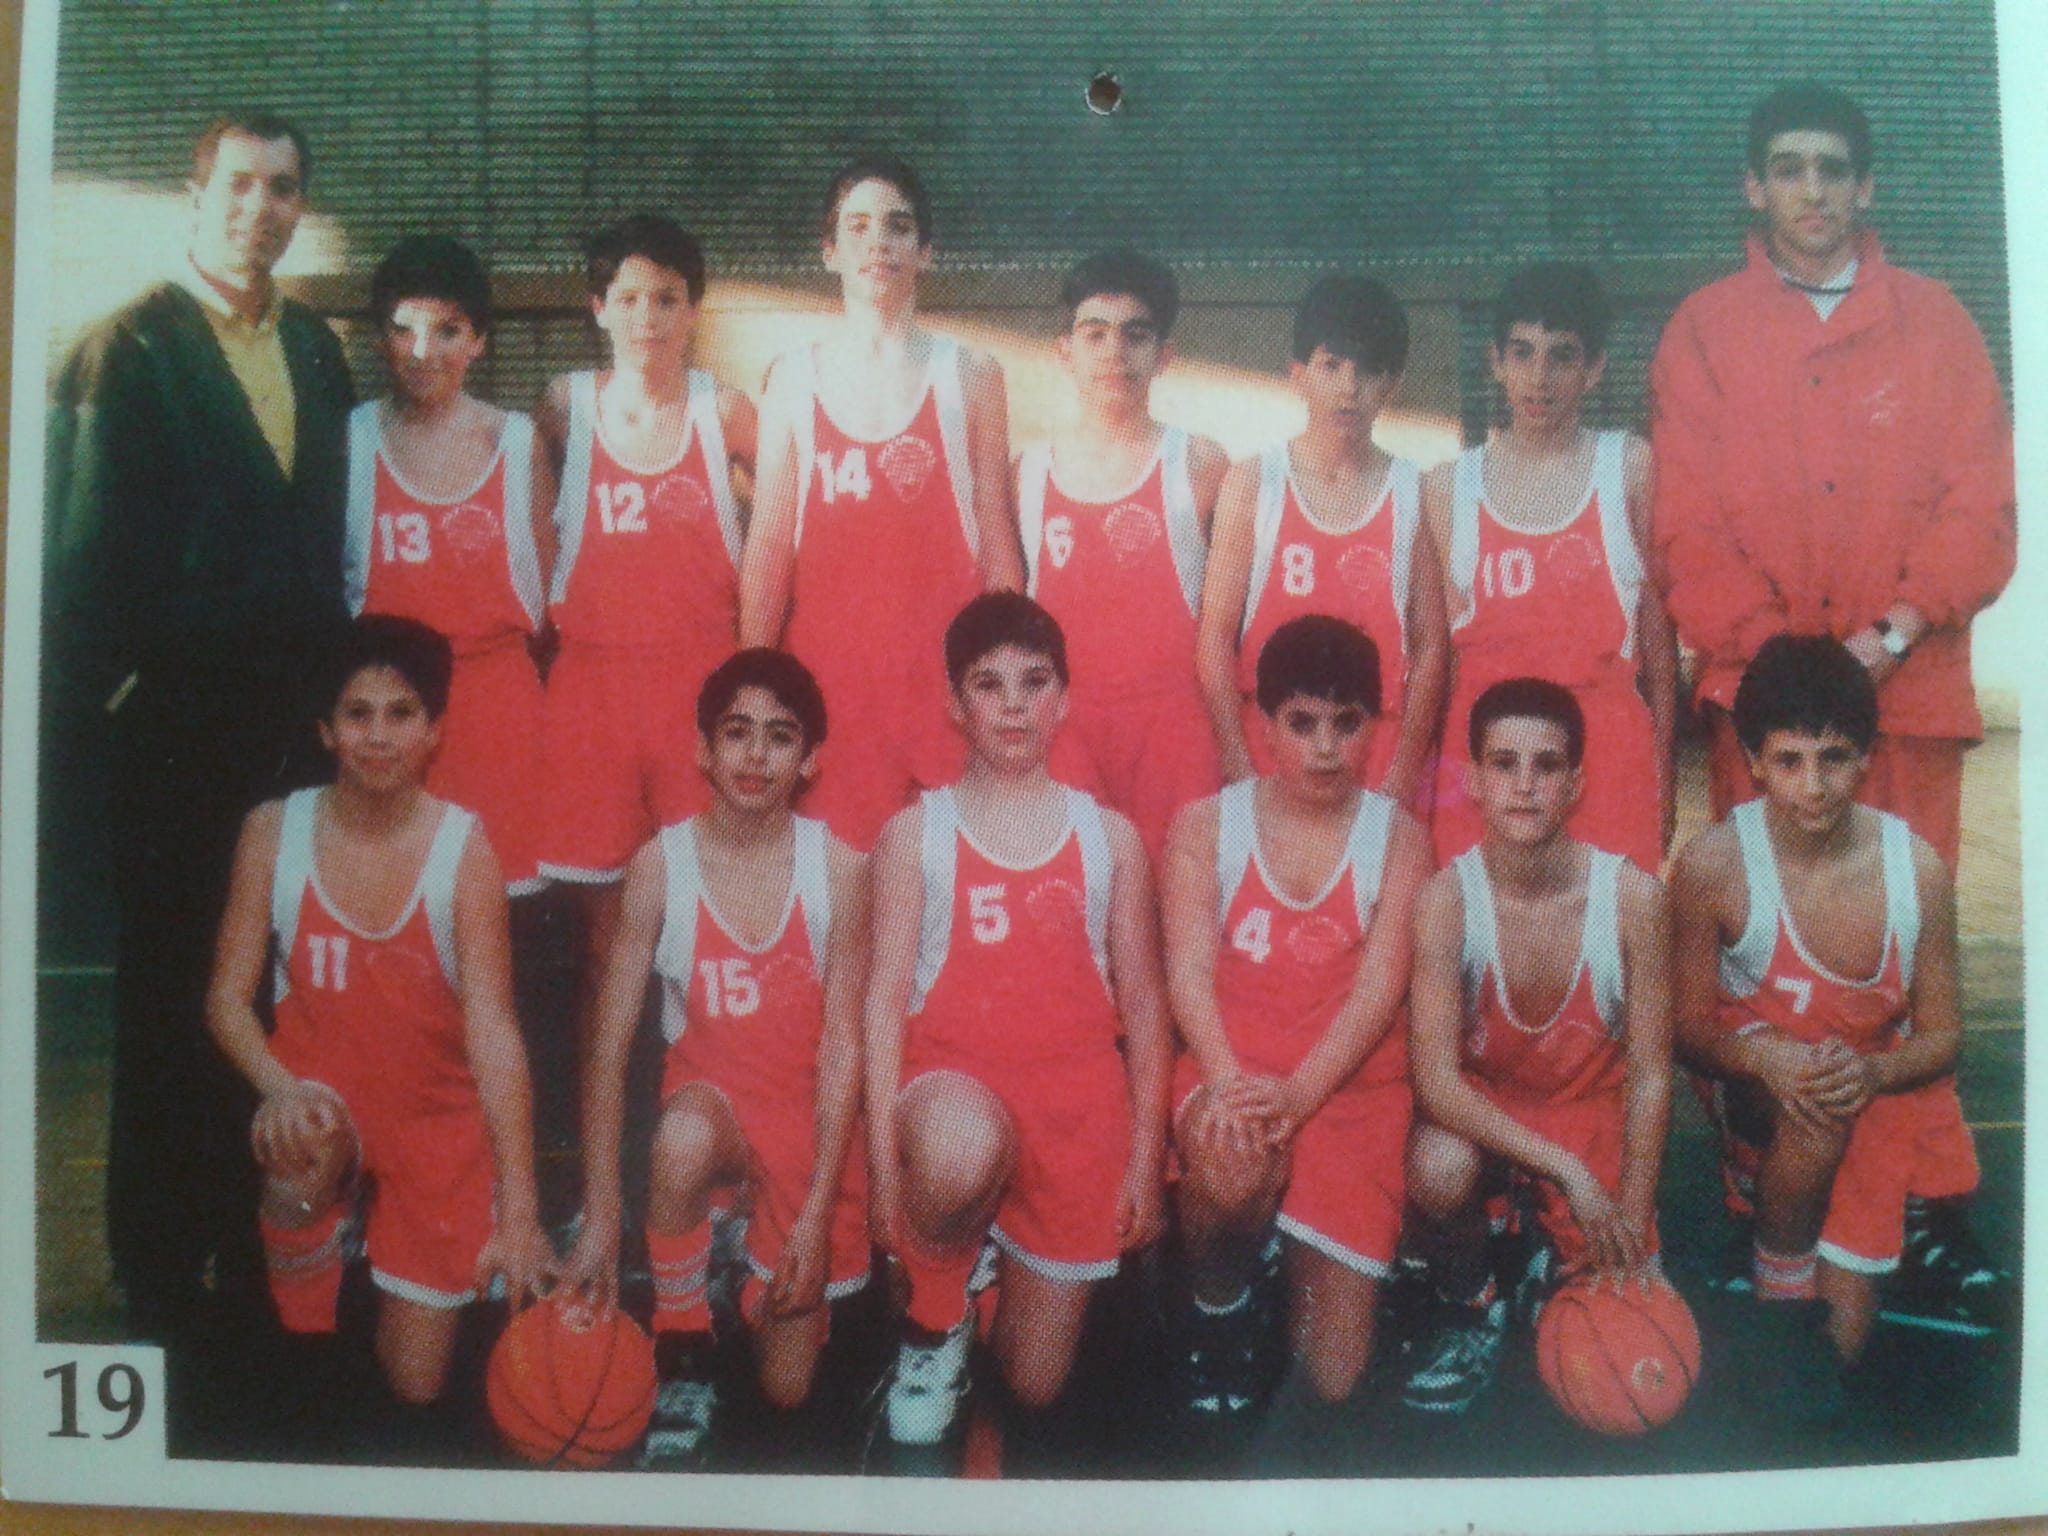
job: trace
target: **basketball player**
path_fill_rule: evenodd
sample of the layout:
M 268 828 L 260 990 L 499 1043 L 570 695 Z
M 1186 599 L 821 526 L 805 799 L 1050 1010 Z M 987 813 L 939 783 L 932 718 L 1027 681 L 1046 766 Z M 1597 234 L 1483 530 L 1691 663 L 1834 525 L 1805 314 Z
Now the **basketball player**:
M 705 790 L 692 765 L 693 705 L 702 681 L 733 649 L 742 518 L 732 477 L 752 461 L 757 421 L 751 400 L 686 364 L 705 283 L 705 260 L 695 238 L 663 216 L 639 215 L 598 233 L 590 240 L 585 276 L 592 314 L 606 338 L 610 367 L 558 376 L 547 387 L 535 417 L 560 485 L 553 516 L 557 544 L 549 606 L 561 643 L 548 674 L 544 723 L 547 822 L 540 860 L 545 875 L 587 887 L 582 1022 L 587 1039 L 592 992 L 620 916 L 619 882 L 628 860 L 660 826 L 677 823 L 704 805 Z
M 207 1018 L 215 1041 L 261 1096 L 250 1136 L 263 1177 L 260 1223 L 273 1297 L 283 1326 L 296 1333 L 333 1332 L 348 1231 L 359 1203 L 367 1216 L 367 1249 L 380 1300 L 375 1351 L 389 1388 L 403 1404 L 429 1404 L 443 1392 L 460 1309 L 502 1274 L 515 1304 L 550 1278 L 555 1259 L 536 1220 L 527 1066 L 511 1000 L 503 873 L 473 817 L 423 789 L 447 697 L 451 660 L 446 640 L 410 619 L 379 615 L 357 619 L 338 656 L 318 734 L 336 761 L 336 783 L 258 806 L 244 823 L 216 952 Z M 275 1032 L 267 1036 L 252 1004 L 274 945 Z
M 1079 413 L 1047 443 L 1025 450 L 1017 464 L 1017 496 L 1029 590 L 1061 624 L 1079 685 L 1070 691 L 1068 718 L 1054 745 L 1052 772 L 1132 818 L 1156 867 L 1172 817 L 1184 803 L 1214 792 L 1219 782 L 1215 747 L 1194 671 L 1194 636 L 1209 522 L 1229 459 L 1219 443 L 1156 422 L 1149 412 L 1150 385 L 1174 358 L 1170 335 L 1180 302 L 1173 274 L 1157 261 L 1130 251 L 1092 255 L 1069 272 L 1061 291 L 1069 325 L 1054 347 L 1075 389 Z
M 385 258 L 372 277 L 370 309 L 393 392 L 386 400 L 358 405 L 350 417 L 345 585 L 351 613 L 391 613 L 417 619 L 450 638 L 455 659 L 440 745 L 428 773 L 428 791 L 475 810 L 515 897 L 540 889 L 536 852 L 541 828 L 541 685 L 528 646 L 543 617 L 542 573 L 552 566 L 553 475 L 527 415 L 494 408 L 464 392 L 467 371 L 484 352 L 492 321 L 489 275 L 470 248 L 443 236 L 403 239 Z
M 1007 405 L 1002 373 L 994 358 L 922 329 L 916 317 L 917 278 L 931 262 L 931 217 L 926 192 L 913 171 L 897 159 L 856 160 L 834 175 L 824 209 L 822 256 L 841 284 L 842 317 L 821 341 L 786 354 L 771 365 L 765 386 L 762 464 L 741 585 L 740 632 L 744 645 L 783 645 L 813 669 L 834 711 L 835 729 L 807 807 L 855 848 L 868 849 L 884 823 L 920 789 L 948 783 L 960 773 L 960 741 L 945 725 L 946 691 L 937 659 L 947 621 L 975 591 L 1023 586 L 1010 493 Z
M 1694 1065 L 1722 1080 L 1727 1117 L 1739 1135 L 1763 1148 L 1757 1195 L 1753 1285 L 1775 1327 L 1799 1333 L 1825 1315 L 1826 1332 L 1843 1362 L 1858 1359 L 1876 1312 L 1878 1279 L 1899 1266 L 1908 1196 L 1938 1199 L 1970 1193 L 1978 1178 L 1974 1150 L 1949 1074 L 1959 1045 L 1953 884 L 1941 856 L 1894 815 L 1858 805 L 1855 799 L 1878 725 L 1877 691 L 1867 669 L 1842 642 L 1826 636 L 1779 636 L 1762 644 L 1737 685 L 1732 716 L 1760 794 L 1688 845 L 1674 869 L 1678 1041 Z
M 1371 440 L 1373 422 L 1399 389 L 1408 349 L 1407 319 L 1390 291 L 1371 279 L 1340 274 L 1317 281 L 1297 310 L 1288 378 L 1308 409 L 1304 432 L 1234 466 L 1222 484 L 1202 597 L 1197 652 L 1199 671 L 1226 782 L 1274 771 L 1255 699 L 1255 665 L 1267 639 L 1286 619 L 1310 612 L 1330 613 L 1360 627 L 1383 659 L 1385 729 L 1373 733 L 1361 781 L 1407 806 L 1423 788 L 1439 722 L 1449 646 L 1437 556 L 1420 526 L 1417 467 L 1383 453 Z
M 746 1233 L 750 1277 L 739 1308 L 756 1346 L 761 1387 L 772 1404 L 792 1408 L 806 1398 L 828 1327 L 827 1302 L 860 1289 L 869 1269 L 862 1167 L 846 1161 L 855 1128 L 859 1087 L 859 1012 L 867 965 L 865 863 L 814 820 L 792 815 L 791 802 L 809 781 L 826 731 L 825 704 L 807 670 L 786 653 L 746 649 L 715 668 L 698 695 L 698 765 L 711 789 L 711 806 L 697 817 L 666 827 L 633 857 L 625 878 L 623 918 L 599 995 L 596 1039 L 584 1089 L 585 1224 L 564 1279 L 592 1287 L 607 1307 L 616 1289 L 620 1206 L 619 1153 L 627 1061 L 651 970 L 661 981 L 663 1030 L 669 1042 L 654 1140 L 647 1238 L 655 1283 L 654 1327 L 661 1384 L 647 1450 L 650 1463 L 686 1458 L 701 1449 L 715 1405 L 707 1283 L 712 1240 L 709 1201 L 715 1188 L 744 1186 L 751 1197 Z
M 1515 677 L 1488 686 L 1469 711 L 1467 792 L 1484 819 L 1483 839 L 1428 882 L 1418 900 L 1411 1000 L 1417 1120 L 1409 1151 L 1409 1200 L 1422 1221 L 1415 1242 L 1433 1268 L 1445 1324 L 1406 1388 L 1411 1405 L 1437 1411 L 1462 1411 L 1491 1380 L 1504 1341 L 1507 1307 L 1486 1264 L 1482 1174 L 1493 1167 L 1536 1181 L 1540 1217 L 1563 1268 L 1639 1272 L 1656 1254 L 1654 1205 L 1671 1086 L 1670 921 L 1668 898 L 1657 881 L 1616 854 L 1574 839 L 1566 829 L 1584 778 L 1585 721 L 1572 691 L 1548 680 Z
M 908 1316 L 887 1406 L 890 1436 L 901 1444 L 931 1444 L 942 1438 L 965 1388 L 973 1315 L 967 1287 L 987 1237 L 1001 1250 L 992 1344 L 1011 1392 L 1025 1408 L 1043 1408 L 1059 1396 L 1073 1359 L 1091 1289 L 1158 1234 L 1170 1046 L 1148 862 L 1127 819 L 1048 776 L 1047 754 L 1066 707 L 1067 669 L 1062 633 L 1046 611 L 1018 593 L 990 593 L 969 601 L 944 636 L 952 718 L 969 746 L 966 775 L 892 817 L 874 852 L 874 970 L 865 1011 L 872 1231 L 901 1260 L 910 1281 Z
M 1169 839 L 1163 889 L 1169 982 L 1184 1051 L 1174 1083 L 1179 1219 L 1191 1295 L 1182 1313 L 1191 1402 L 1199 1409 L 1234 1413 L 1251 1405 L 1254 1390 L 1232 1371 L 1252 1316 L 1252 1266 L 1275 1223 L 1284 1240 L 1292 1347 L 1317 1397 L 1332 1403 L 1349 1395 L 1370 1355 L 1378 1285 L 1392 1263 L 1403 1207 L 1403 1154 L 1411 1113 L 1404 1020 L 1415 892 L 1429 871 L 1428 836 L 1391 798 L 1359 787 L 1381 700 L 1377 648 L 1353 626 L 1329 615 L 1303 615 L 1277 628 L 1258 656 L 1258 699 L 1271 774 L 1237 782 L 1182 813 Z
M 1569 836 L 1624 855 L 1654 875 L 1675 824 L 1672 763 L 1676 662 L 1671 628 L 1655 584 L 1645 577 L 1651 468 L 1648 444 L 1625 431 L 1590 432 L 1581 427 L 1581 402 L 1604 372 L 1611 307 L 1594 274 L 1583 266 L 1546 262 L 1514 273 L 1495 307 L 1491 365 L 1511 415 L 1508 429 L 1424 477 L 1421 501 L 1436 547 L 1443 550 L 1453 645 L 1451 700 L 1436 776 L 1432 830 L 1439 861 L 1445 863 L 1480 840 L 1483 813 L 1463 792 L 1469 771 L 1459 757 L 1473 701 L 1495 681 L 1534 672 L 1569 687 L 1584 712 L 1586 740 L 1579 795 L 1568 820 Z

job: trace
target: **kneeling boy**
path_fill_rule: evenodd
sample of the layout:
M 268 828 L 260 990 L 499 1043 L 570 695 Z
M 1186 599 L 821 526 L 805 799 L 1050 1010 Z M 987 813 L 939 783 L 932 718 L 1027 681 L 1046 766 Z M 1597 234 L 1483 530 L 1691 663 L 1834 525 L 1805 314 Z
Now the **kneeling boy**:
M 1858 1358 L 1875 1315 L 1878 1277 L 1898 1267 L 1907 1197 L 1941 1198 L 1968 1193 L 1977 1183 L 1976 1155 L 1950 1076 L 1960 1040 L 1953 885 L 1942 859 L 1899 818 L 1854 802 L 1877 725 L 1877 698 L 1867 670 L 1833 638 L 1781 635 L 1763 644 L 1742 677 L 1734 701 L 1734 726 L 1761 794 L 1689 844 L 1674 870 L 1679 1042 L 1692 1064 L 1722 1080 L 1728 1118 L 1736 1134 L 1764 1148 L 1758 1187 L 1754 1269 L 1756 1294 L 1776 1322 L 1807 1318 L 1817 1297 L 1837 1354 L 1848 1363 Z
M 444 1390 L 459 1310 L 501 1274 L 517 1302 L 553 1269 L 553 1254 L 536 1221 L 526 1058 L 511 1004 L 505 887 L 497 860 L 470 813 L 429 796 L 422 787 L 446 703 L 452 659 L 445 638 L 413 620 L 377 615 L 356 620 L 335 667 L 319 736 L 336 761 L 337 782 L 257 807 L 243 823 L 207 1008 L 213 1037 L 262 1097 L 251 1133 L 263 1179 L 260 1220 L 274 1300 L 287 1330 L 333 1332 L 349 1218 L 364 1187 L 369 1261 L 381 1297 L 375 1352 L 393 1393 L 406 1403 L 430 1403 Z M 275 943 L 275 1031 L 267 1037 L 252 1002 Z
M 966 1290 L 986 1235 L 1002 1252 L 993 1344 L 1010 1389 L 1025 1407 L 1042 1408 L 1059 1395 L 1070 1369 L 1092 1287 L 1158 1234 L 1169 1044 L 1148 861 L 1129 821 L 1048 776 L 1046 757 L 1065 711 L 1067 674 L 1063 635 L 1048 613 L 1018 593 L 988 593 L 967 603 L 945 633 L 951 717 L 967 738 L 968 768 L 958 784 L 929 792 L 889 821 L 874 854 L 875 963 L 866 1016 L 872 1223 L 877 1239 L 900 1256 L 911 1282 L 908 1320 L 887 1407 L 891 1437 L 901 1444 L 938 1442 L 964 1390 L 973 1316 Z
M 1200 1381 L 1187 1384 L 1195 1406 L 1242 1410 L 1253 1395 L 1244 1383 L 1202 1367 L 1242 1357 L 1253 1262 L 1274 1223 L 1285 1238 L 1293 1347 L 1321 1399 L 1347 1397 L 1370 1355 L 1377 1288 L 1392 1262 L 1402 1214 L 1403 1156 L 1410 1116 L 1404 1015 L 1414 894 L 1429 870 L 1428 838 L 1417 823 L 1385 796 L 1358 787 L 1381 701 L 1377 649 L 1355 626 L 1318 614 L 1280 625 L 1259 655 L 1257 697 L 1273 773 L 1235 783 L 1183 812 L 1169 838 L 1164 886 L 1168 966 L 1174 1009 L 1186 1050 L 1176 1077 L 1174 1139 L 1182 1171 L 1177 1202 L 1193 1300 L 1185 1320 Z
M 1413 1407 L 1461 1411 L 1491 1379 L 1504 1334 L 1506 1308 L 1485 1265 L 1481 1175 L 1489 1159 L 1538 1181 L 1541 1217 L 1565 1269 L 1640 1270 L 1655 1254 L 1654 1205 L 1670 1088 L 1669 908 L 1662 886 L 1622 857 L 1572 838 L 1565 826 L 1581 791 L 1585 722 L 1573 693 L 1552 681 L 1520 677 L 1488 686 L 1469 711 L 1466 793 L 1483 818 L 1483 839 L 1428 882 L 1418 901 L 1412 990 L 1413 1071 L 1420 1114 L 1409 1152 L 1409 1199 L 1423 1221 L 1420 1246 L 1431 1260 L 1447 1323 L 1406 1390 Z
M 868 1274 L 863 1178 L 846 1164 L 859 1106 L 858 1014 L 866 967 L 864 862 L 816 821 L 792 814 L 791 802 L 812 776 L 826 728 L 825 704 L 811 675 L 787 653 L 750 648 L 713 670 L 697 697 L 698 763 L 713 797 L 704 814 L 664 828 L 637 853 L 626 870 L 622 925 L 602 982 L 585 1097 L 585 1223 L 565 1278 L 609 1301 L 616 1281 L 620 1198 L 619 1157 L 626 1065 L 650 971 L 661 979 L 663 1029 L 669 1043 L 654 1141 L 647 1238 L 656 1296 L 657 1363 L 662 1379 L 647 1454 L 654 1463 L 699 1451 L 716 1402 L 709 1374 L 712 1319 L 707 1299 L 713 1189 L 746 1185 L 752 1199 L 746 1239 L 750 1278 L 739 1308 L 757 1348 L 761 1387 L 774 1405 L 793 1408 L 807 1397 L 829 1322 L 826 1303 L 860 1289 Z

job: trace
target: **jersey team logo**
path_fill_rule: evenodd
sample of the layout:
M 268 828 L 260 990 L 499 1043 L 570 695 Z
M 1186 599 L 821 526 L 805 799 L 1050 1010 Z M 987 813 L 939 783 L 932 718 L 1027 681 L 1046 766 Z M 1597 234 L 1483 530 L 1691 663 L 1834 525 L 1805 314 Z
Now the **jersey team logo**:
M 1042 880 L 1032 887 L 1025 897 L 1025 908 L 1041 928 L 1059 930 L 1073 927 L 1081 921 L 1085 899 L 1082 891 L 1063 877 L 1053 876 Z
M 504 542 L 500 516 L 492 507 L 476 502 L 467 502 L 444 510 L 440 520 L 440 532 L 453 560 L 461 565 L 473 565 L 491 556 Z
M 877 460 L 879 468 L 901 499 L 908 500 L 916 498 L 924 489 L 936 464 L 937 455 L 931 445 L 920 437 L 905 434 L 892 440 L 881 448 Z
M 1391 563 L 1388 553 L 1377 546 L 1360 544 L 1348 549 L 1337 561 L 1339 576 L 1343 584 L 1355 592 L 1370 593 L 1388 589 Z
M 672 523 L 693 522 L 705 516 L 710 510 L 709 492 L 696 477 L 673 471 L 656 483 L 649 500 L 649 506 L 656 515 Z
M 1583 533 L 1569 532 L 1551 540 L 1544 556 L 1545 569 L 1559 582 L 1568 585 L 1576 585 L 1588 579 L 1601 564 L 1601 556 L 1592 539 Z
M 771 957 L 762 967 L 760 973 L 763 989 L 773 995 L 810 988 L 818 982 L 816 968 L 808 955 L 792 950 Z
M 1342 926 L 1330 917 L 1312 913 L 1301 918 L 1289 930 L 1284 941 L 1289 954 L 1301 965 L 1314 967 L 1331 963 L 1343 955 L 1349 946 L 1349 940 Z
M 1103 519 L 1103 531 L 1113 555 L 1119 565 L 1127 565 L 1139 558 L 1160 540 L 1163 534 L 1160 517 L 1152 508 L 1133 502 L 1126 502 L 1114 507 Z

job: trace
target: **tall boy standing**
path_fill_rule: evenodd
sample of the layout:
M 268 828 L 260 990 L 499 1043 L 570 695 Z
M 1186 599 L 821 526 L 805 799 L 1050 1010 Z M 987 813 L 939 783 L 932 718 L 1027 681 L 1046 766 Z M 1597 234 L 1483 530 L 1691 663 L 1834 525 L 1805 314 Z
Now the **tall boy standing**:
M 1427 763 L 1436 740 L 1449 652 L 1439 561 L 1419 516 L 1418 469 L 1386 454 L 1371 440 L 1372 423 L 1398 390 L 1409 346 L 1407 319 L 1390 291 L 1371 279 L 1338 274 L 1318 281 L 1297 309 L 1288 377 L 1308 409 L 1305 431 L 1233 467 L 1221 486 L 1198 626 L 1198 667 L 1226 782 L 1272 771 L 1256 699 L 1256 660 L 1279 625 L 1304 613 L 1324 613 L 1353 623 L 1371 640 L 1381 661 L 1384 716 L 1394 727 L 1374 734 L 1361 781 L 1407 806 L 1427 790 Z
M 1048 442 L 1025 450 L 1017 462 L 1017 497 L 1029 592 L 1061 623 L 1078 680 L 1049 766 L 1055 774 L 1131 817 L 1156 865 L 1178 808 L 1218 787 L 1216 749 L 1195 675 L 1195 634 L 1209 524 L 1228 459 L 1219 443 L 1155 421 L 1149 410 L 1150 384 L 1173 360 L 1170 336 L 1180 302 L 1172 272 L 1156 261 L 1131 251 L 1092 255 L 1070 271 L 1060 294 L 1069 322 L 1055 349 L 1074 386 L 1080 412 Z

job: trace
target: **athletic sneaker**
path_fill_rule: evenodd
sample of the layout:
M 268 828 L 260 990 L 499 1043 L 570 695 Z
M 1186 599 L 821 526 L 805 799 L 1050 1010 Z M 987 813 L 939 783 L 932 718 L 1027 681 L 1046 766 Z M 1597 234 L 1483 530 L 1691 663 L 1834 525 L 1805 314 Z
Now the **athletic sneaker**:
M 706 1450 L 717 1405 L 716 1385 L 706 1378 L 682 1377 L 660 1382 L 649 1427 L 638 1462 L 644 1470 L 696 1465 L 701 1461 Z
M 1428 1412 L 1462 1413 L 1493 1382 L 1505 1345 L 1509 1312 L 1507 1299 L 1499 1298 L 1482 1305 L 1446 1304 L 1438 1315 L 1443 1319 L 1424 1364 L 1409 1375 L 1403 1399 L 1409 1406 Z
M 971 1307 L 967 1315 L 935 1344 L 920 1344 L 907 1339 L 902 1342 L 886 1401 L 890 1439 L 900 1445 L 934 1445 L 943 1439 L 968 1388 L 968 1357 L 975 1317 Z
M 2018 1287 L 2014 1276 L 1995 1265 L 1969 1228 L 1963 1211 L 1952 1206 L 1913 1204 L 1908 1206 L 1905 1242 L 1899 1269 L 1885 1289 L 1882 1304 L 1885 1317 L 1909 1325 L 1980 1336 L 2012 1324 Z
M 1172 1361 L 1173 1399 L 1198 1417 L 1221 1419 L 1243 1414 L 1254 1406 L 1271 1385 L 1260 1351 L 1264 1315 L 1249 1289 L 1241 1302 L 1229 1312 L 1212 1312 L 1191 1306 L 1183 1316 Z

